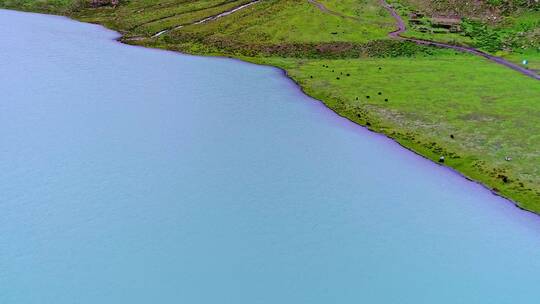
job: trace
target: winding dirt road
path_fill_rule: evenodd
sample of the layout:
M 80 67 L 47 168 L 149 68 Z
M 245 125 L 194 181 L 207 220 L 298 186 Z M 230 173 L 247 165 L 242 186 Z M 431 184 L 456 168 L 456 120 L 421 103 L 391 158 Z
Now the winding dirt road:
M 381 4 L 392 16 L 396 21 L 398 29 L 389 33 L 390 38 L 413 42 L 419 45 L 424 45 L 452 49 L 461 52 L 469 53 L 478 56 L 482 57 L 514 70 L 524 75 L 540 81 L 540 75 L 533 71 L 508 61 L 500 57 L 494 56 L 474 48 L 447 44 L 433 41 L 404 37 L 400 35 L 406 31 L 405 22 L 392 6 L 383 0 L 379 0 Z M 320 3 L 314 0 L 307 0 L 317 7 L 323 12 L 349 19 L 356 19 L 331 10 Z
M 355 17 L 345 15 L 341 13 L 333 11 L 329 9 L 321 3 L 318 2 L 314 0 L 308 0 L 308 2 L 309 2 L 318 8 L 322 11 L 328 14 L 334 15 L 343 18 L 357 21 L 360 19 Z

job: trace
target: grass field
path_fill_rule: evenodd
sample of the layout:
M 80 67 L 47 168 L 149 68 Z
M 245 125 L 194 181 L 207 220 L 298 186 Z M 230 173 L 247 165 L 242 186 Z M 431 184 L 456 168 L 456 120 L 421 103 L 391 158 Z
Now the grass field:
M 221 19 L 198 25 L 186 25 L 249 2 L 242 0 L 157 0 L 125 1 L 117 7 L 88 8 L 85 4 L 63 1 L 0 0 L 1 6 L 21 9 L 63 13 L 84 21 L 100 23 L 124 33 L 128 43 L 205 55 L 221 55 L 238 57 L 248 61 L 281 67 L 309 94 L 322 101 L 337 113 L 373 130 L 388 135 L 406 147 L 435 161 L 444 156 L 446 165 L 512 199 L 523 208 L 540 213 L 540 83 L 504 67 L 474 56 L 389 40 L 387 33 L 395 29 L 394 21 L 376 0 L 320 0 L 327 8 L 353 18 L 345 18 L 327 13 L 305 0 L 265 0 Z M 490 24 L 490 28 L 506 29 L 509 37 L 521 27 L 532 44 L 516 51 L 505 50 L 503 55 L 517 62 L 526 56 L 532 69 L 540 66 L 540 53 L 534 47 L 537 11 L 513 12 L 504 23 Z M 463 43 L 475 43 L 479 36 L 448 35 L 435 37 L 442 40 L 461 39 Z M 154 33 L 186 24 L 157 38 L 151 38 Z M 426 0 L 406 3 L 411 6 Z

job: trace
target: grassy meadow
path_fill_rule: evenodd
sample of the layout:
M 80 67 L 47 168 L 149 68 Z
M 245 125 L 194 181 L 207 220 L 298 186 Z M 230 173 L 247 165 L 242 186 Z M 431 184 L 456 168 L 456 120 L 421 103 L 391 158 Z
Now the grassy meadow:
M 63 0 L 54 1 L 0 0 L 0 6 L 64 14 L 83 21 L 99 23 L 122 32 L 126 43 L 167 49 L 202 55 L 221 55 L 240 58 L 247 61 L 281 67 L 310 95 L 320 100 L 337 113 L 376 132 L 384 133 L 406 147 L 435 161 L 444 156 L 444 164 L 485 185 L 494 191 L 515 201 L 520 207 L 540 214 L 540 83 L 511 70 L 478 57 L 388 39 L 387 33 L 395 29 L 395 22 L 376 0 L 320 0 L 326 7 L 347 17 L 326 13 L 306 0 L 264 0 L 223 18 L 198 25 L 189 24 L 245 4 L 249 0 L 155 0 L 123 1 L 116 9 L 109 6 L 93 8 L 86 2 Z M 537 10 L 524 11 L 517 10 L 509 13 L 504 22 L 487 24 L 489 30 L 500 29 L 502 37 L 510 37 L 521 28 L 527 39 L 514 42 L 532 41 L 530 45 L 511 51 L 504 49 L 495 51 L 519 63 L 525 55 L 531 68 L 540 68 L 540 54 L 535 44 Z M 435 34 L 424 38 L 476 45 L 483 40 L 486 31 L 467 36 L 455 33 Z M 428 0 L 410 0 L 399 4 L 403 15 Z M 174 28 L 183 25 L 156 38 L 151 36 L 160 31 Z M 485 12 L 476 17 L 484 17 L 490 13 L 488 5 Z M 413 36 L 424 33 L 408 32 Z

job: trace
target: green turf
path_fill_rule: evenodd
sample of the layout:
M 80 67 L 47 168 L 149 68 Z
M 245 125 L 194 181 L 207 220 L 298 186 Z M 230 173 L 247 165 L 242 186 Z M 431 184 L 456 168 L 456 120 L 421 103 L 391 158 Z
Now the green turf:
M 327 13 L 305 0 L 265 0 L 221 19 L 198 25 L 190 25 L 168 32 L 157 38 L 150 37 L 155 33 L 221 13 L 248 2 L 244 0 L 153 0 L 125 1 L 118 7 L 89 8 L 69 1 L 0 0 L 0 6 L 14 8 L 67 14 L 79 20 L 100 23 L 124 33 L 128 43 L 205 55 L 222 55 L 242 58 L 248 61 L 281 67 L 309 94 L 322 101 L 337 113 L 373 130 L 390 136 L 406 147 L 436 161 L 444 155 L 446 165 L 512 199 L 525 209 L 540 213 L 540 82 L 479 57 L 389 40 L 387 33 L 395 29 L 395 22 L 376 0 L 320 0 L 326 7 L 346 17 Z M 506 15 L 503 22 L 485 25 L 502 37 L 514 37 L 523 48 L 494 50 L 499 54 L 519 63 L 526 56 L 531 69 L 540 68 L 540 53 L 536 47 L 537 11 L 514 10 Z M 481 31 L 469 36 L 461 34 L 427 34 L 411 31 L 408 35 L 467 44 L 479 43 L 489 33 Z M 409 5 L 400 10 L 405 16 L 413 5 L 431 0 L 398 0 Z M 468 13 L 475 12 L 466 4 L 457 7 Z M 445 9 L 436 5 L 428 9 Z M 515 35 L 520 29 L 523 35 Z
M 520 50 L 510 53 L 506 53 L 502 52 L 500 55 L 505 58 L 516 63 L 533 70 L 540 71 L 540 49 L 526 49 L 524 50 Z M 527 60 L 527 64 L 523 64 L 523 60 Z
M 0 0 L 0 7 L 16 9 L 28 11 L 34 11 L 50 13 L 55 13 L 62 14 L 71 12 L 74 9 L 78 7 L 80 1 L 72 0 Z

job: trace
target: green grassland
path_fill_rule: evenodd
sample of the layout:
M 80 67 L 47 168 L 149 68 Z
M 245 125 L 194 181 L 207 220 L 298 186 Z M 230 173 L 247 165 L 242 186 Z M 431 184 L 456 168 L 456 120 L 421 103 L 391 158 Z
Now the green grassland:
M 392 40 L 386 34 L 395 29 L 395 22 L 376 0 L 320 0 L 325 6 L 343 16 L 325 12 L 306 0 L 264 0 L 223 18 L 198 25 L 189 24 L 249 2 L 242 0 L 158 0 L 123 1 L 116 9 L 109 6 L 91 8 L 87 2 L 49 1 L 0 0 L 0 6 L 65 14 L 80 20 L 103 24 L 123 33 L 125 43 L 168 49 L 203 55 L 221 55 L 240 58 L 247 61 L 280 67 L 310 95 L 320 100 L 337 113 L 374 131 L 385 134 L 409 149 L 435 161 L 444 156 L 446 165 L 511 199 L 524 209 L 540 213 L 540 82 L 479 57 Z M 532 44 L 515 50 L 496 50 L 506 57 L 519 62 L 523 56 L 528 56 L 532 68 L 538 68 L 540 56 L 535 48 L 536 10 L 517 9 L 508 13 L 504 22 L 488 24 L 490 30 L 507 31 L 508 38 L 521 27 L 523 35 L 516 35 L 518 41 L 525 35 Z M 466 36 L 451 33 L 441 39 L 461 39 L 460 43 L 476 43 L 482 34 Z M 427 0 L 404 3 L 403 15 L 408 8 Z M 151 35 L 166 29 L 172 30 L 156 38 Z
M 383 38 L 385 34 L 384 28 L 378 28 L 366 23 L 361 23 L 354 20 L 345 19 L 335 16 L 322 14 L 318 9 L 305 1 L 280 1 L 270 0 L 258 4 L 228 18 L 221 19 L 203 26 L 193 26 L 186 30 L 182 30 L 171 33 L 172 38 L 182 37 L 183 33 L 187 32 L 203 37 L 211 37 L 237 41 L 242 43 L 277 44 L 332 42 L 341 41 L 345 42 L 364 43 L 374 39 Z
M 48 13 L 65 14 L 71 13 L 75 9 L 78 4 L 78 1 L 72 0 L 0 0 L 0 6 L 4 8 L 18 9 L 20 10 L 42 12 Z

